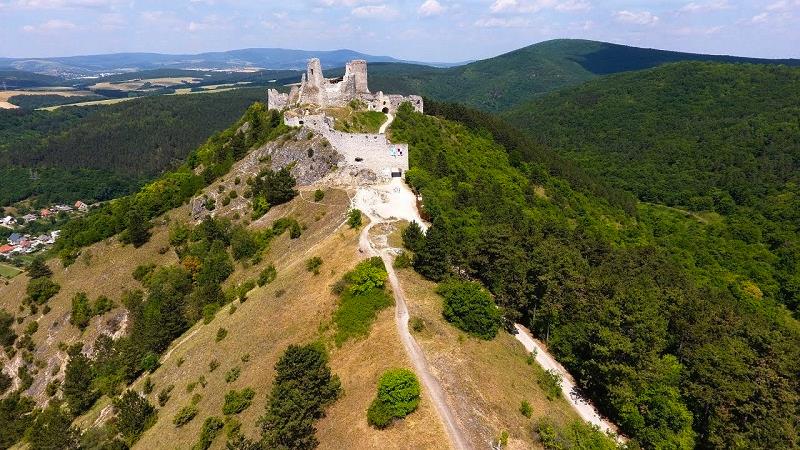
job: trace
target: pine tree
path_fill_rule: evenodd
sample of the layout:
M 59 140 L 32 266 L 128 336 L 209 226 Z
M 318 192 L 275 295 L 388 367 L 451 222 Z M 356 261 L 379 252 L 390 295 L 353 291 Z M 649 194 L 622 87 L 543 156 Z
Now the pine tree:
M 62 389 L 64 394 L 65 399 L 70 408 L 72 414 L 76 416 L 81 414 L 90 408 L 98 396 L 97 391 L 91 388 L 94 375 L 91 360 L 78 351 L 72 352 L 66 369 L 64 381 Z
M 37 256 L 30 264 L 28 268 L 28 273 L 31 279 L 39 278 L 44 277 L 48 277 L 52 275 L 52 271 L 44 262 L 43 258 Z
M 413 265 L 416 271 L 428 278 L 434 281 L 440 281 L 445 278 L 450 269 L 450 241 L 447 228 L 440 220 L 436 224 L 429 229 L 424 240 L 424 244 L 416 254 Z
M 404 247 L 416 253 L 424 246 L 425 236 L 420 226 L 416 221 L 412 221 L 403 231 L 402 235 Z
M 128 240 L 134 247 L 138 248 L 147 242 L 150 236 L 146 221 L 142 214 L 138 209 L 134 208 L 129 211 L 127 219 L 127 233 Z

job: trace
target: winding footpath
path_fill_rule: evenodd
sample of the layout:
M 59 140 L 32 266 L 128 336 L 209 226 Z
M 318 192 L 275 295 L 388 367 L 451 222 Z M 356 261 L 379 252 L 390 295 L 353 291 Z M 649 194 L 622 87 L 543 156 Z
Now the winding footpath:
M 392 202 L 398 200 L 402 201 L 409 194 L 414 198 L 412 193 L 393 190 L 408 188 L 398 183 L 391 183 L 392 192 L 384 192 L 383 199 L 380 192 L 369 192 L 371 188 L 361 188 L 353 202 L 370 219 L 370 223 L 362 230 L 359 239 L 359 250 L 369 256 L 379 256 L 384 261 L 395 301 L 395 320 L 397 329 L 406 352 L 430 399 L 450 439 L 452 449 L 463 450 L 473 448 L 467 442 L 465 435 L 459 427 L 454 414 L 447 403 L 444 392 L 439 382 L 433 375 L 421 348 L 409 331 L 409 314 L 403 291 L 393 266 L 392 249 L 385 246 L 377 248 L 370 239 L 369 232 L 375 225 L 395 221 L 397 217 L 380 214 L 382 205 L 388 211 L 409 211 Z M 423 223 L 414 209 L 416 217 L 400 217 L 404 219 L 413 220 Z M 380 200 L 389 200 L 381 204 Z

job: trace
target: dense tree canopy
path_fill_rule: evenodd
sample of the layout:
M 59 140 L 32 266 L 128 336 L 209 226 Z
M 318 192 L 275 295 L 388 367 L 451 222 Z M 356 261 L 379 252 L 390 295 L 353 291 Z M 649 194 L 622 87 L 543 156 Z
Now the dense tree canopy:
M 446 258 L 448 267 L 422 274 L 434 278 L 463 276 L 483 282 L 510 319 L 523 322 L 547 343 L 603 412 L 615 419 L 629 436 L 646 448 L 737 447 L 780 448 L 796 445 L 800 402 L 796 393 L 800 387 L 800 332 L 796 321 L 773 299 L 751 288 L 729 289 L 729 271 L 687 270 L 687 256 L 714 250 L 687 232 L 664 239 L 647 207 L 644 217 L 636 217 L 590 195 L 581 194 L 531 160 L 521 160 L 513 167 L 503 149 L 486 134 L 443 120 L 415 113 L 403 106 L 393 125 L 393 137 L 410 143 L 411 167 L 406 178 L 423 195 L 425 211 L 434 223 L 427 236 L 432 237 L 438 227 L 449 244 L 438 249 Z M 693 230 L 697 219 L 661 210 L 673 228 Z M 674 239 L 691 243 L 680 252 Z M 752 255 L 733 253 L 744 264 Z M 416 255 L 425 257 L 425 244 Z

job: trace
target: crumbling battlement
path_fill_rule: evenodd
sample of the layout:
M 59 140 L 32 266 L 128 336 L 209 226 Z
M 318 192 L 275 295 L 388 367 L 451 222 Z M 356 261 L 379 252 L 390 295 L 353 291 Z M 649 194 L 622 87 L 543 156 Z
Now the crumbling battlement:
M 366 104 L 369 110 L 394 113 L 402 103 L 407 102 L 417 111 L 423 112 L 423 101 L 421 97 L 416 95 L 405 96 L 399 95 L 387 95 L 380 91 L 376 93 L 371 93 L 368 87 L 367 64 L 365 60 L 355 60 L 346 64 L 345 73 L 341 78 L 324 78 L 319 58 L 309 60 L 306 73 L 302 75 L 300 83 L 290 85 L 290 93 L 281 93 L 274 89 L 268 89 L 268 109 L 283 109 L 308 104 L 323 107 L 340 107 L 345 106 L 353 100 L 361 100 Z

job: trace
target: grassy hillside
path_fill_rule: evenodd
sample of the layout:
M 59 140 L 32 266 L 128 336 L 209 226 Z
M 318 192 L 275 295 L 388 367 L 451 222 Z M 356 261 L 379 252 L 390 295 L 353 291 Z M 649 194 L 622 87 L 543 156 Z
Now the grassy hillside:
M 800 305 L 800 215 L 800 108 L 800 69 L 772 66 L 701 63 L 679 63 L 641 72 L 620 74 L 548 95 L 508 112 L 505 117 L 534 136 L 538 142 L 561 153 L 598 178 L 636 194 L 643 201 L 695 212 L 714 212 L 722 216 L 695 232 L 679 233 L 669 221 L 656 220 L 653 231 L 659 240 L 672 243 L 688 267 L 721 267 L 754 280 L 766 296 L 778 299 L 797 312 Z M 652 218 L 665 213 L 645 207 Z
M 50 112 L 9 110 L 0 111 L 0 174 L 5 181 L 0 188 L 0 206 L 32 197 L 39 199 L 44 204 L 55 201 L 104 201 L 130 193 L 165 170 L 178 165 L 195 148 L 211 135 L 232 123 L 250 103 L 263 98 L 262 89 L 241 89 L 217 94 L 145 98 L 113 105 L 65 108 Z
M 438 100 L 463 103 L 488 111 L 503 111 L 536 97 L 540 94 L 587 81 L 602 75 L 644 69 L 675 61 L 718 61 L 800 65 L 800 60 L 770 60 L 684 53 L 640 48 L 586 40 L 559 39 L 535 44 L 495 57 L 448 69 L 438 69 L 421 66 L 390 64 L 370 64 L 370 89 L 388 92 L 416 93 Z

